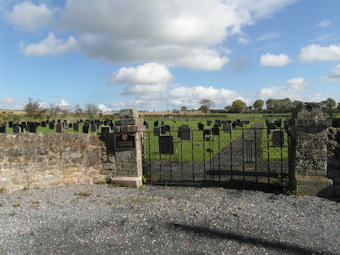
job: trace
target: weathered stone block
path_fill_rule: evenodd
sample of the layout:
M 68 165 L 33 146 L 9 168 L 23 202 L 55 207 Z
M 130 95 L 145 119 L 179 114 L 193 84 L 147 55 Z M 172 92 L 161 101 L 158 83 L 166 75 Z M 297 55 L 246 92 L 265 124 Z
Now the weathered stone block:
M 137 110 L 135 109 L 122 109 L 120 112 L 120 118 L 124 119 L 125 118 L 138 118 L 139 116 L 139 114 Z

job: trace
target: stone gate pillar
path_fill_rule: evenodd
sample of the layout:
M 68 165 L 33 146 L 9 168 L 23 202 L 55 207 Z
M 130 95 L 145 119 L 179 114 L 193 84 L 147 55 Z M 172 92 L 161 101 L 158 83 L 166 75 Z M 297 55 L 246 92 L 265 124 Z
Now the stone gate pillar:
M 327 192 L 327 188 L 332 185 L 332 181 L 327 178 L 327 129 L 331 126 L 331 122 L 326 117 L 322 110 L 321 105 L 317 103 L 301 103 L 296 108 L 292 115 L 292 119 L 289 120 L 290 134 L 291 139 L 289 147 L 290 178 L 293 188 L 296 189 L 298 194 L 311 195 L 328 195 L 323 193 Z
M 124 186 L 134 187 L 137 188 L 142 185 L 142 152 L 143 132 L 145 131 L 144 120 L 140 118 L 137 110 L 133 109 L 120 110 L 120 119 L 116 121 L 116 125 L 114 128 L 114 142 L 115 150 L 116 172 L 112 178 L 112 182 Z

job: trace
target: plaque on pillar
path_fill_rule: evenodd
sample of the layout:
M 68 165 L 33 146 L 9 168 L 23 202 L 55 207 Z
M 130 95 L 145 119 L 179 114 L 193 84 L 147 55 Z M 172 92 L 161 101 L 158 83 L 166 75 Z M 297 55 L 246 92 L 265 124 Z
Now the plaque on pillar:
M 130 134 L 126 133 L 121 133 L 123 134 L 119 134 L 115 135 L 115 148 L 118 150 L 134 149 L 135 147 L 135 135 Z

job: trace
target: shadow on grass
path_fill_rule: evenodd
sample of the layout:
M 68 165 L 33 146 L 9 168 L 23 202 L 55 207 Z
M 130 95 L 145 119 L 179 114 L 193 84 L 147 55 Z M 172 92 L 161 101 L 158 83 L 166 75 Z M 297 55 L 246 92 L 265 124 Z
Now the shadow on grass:
M 228 232 L 224 232 L 217 230 L 211 229 L 207 227 L 197 226 L 191 226 L 182 224 L 170 223 L 169 222 L 169 226 L 174 229 L 175 229 L 189 233 L 193 233 L 201 235 L 214 239 L 226 239 L 258 246 L 262 246 L 262 247 L 278 251 L 286 252 L 288 254 L 293 254 L 304 255 L 308 254 L 319 255 L 335 255 L 334 253 L 326 252 L 320 252 L 315 250 L 311 248 L 306 248 L 293 244 L 283 243 L 276 241 L 271 241 L 265 240 L 258 238 L 244 236 L 236 233 Z

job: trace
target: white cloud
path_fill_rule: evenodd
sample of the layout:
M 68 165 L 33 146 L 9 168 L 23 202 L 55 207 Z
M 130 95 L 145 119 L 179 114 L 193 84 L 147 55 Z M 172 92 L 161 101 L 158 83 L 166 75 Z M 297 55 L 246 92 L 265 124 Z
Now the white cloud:
M 19 45 L 20 51 L 23 55 L 30 56 L 55 56 L 60 54 L 69 52 L 73 51 L 77 49 L 77 42 L 75 38 L 71 36 L 70 35 L 67 41 L 60 39 L 59 39 L 55 37 L 54 33 L 51 32 L 46 39 L 42 40 L 40 43 L 36 44 L 31 44 L 27 45 L 23 42 L 22 41 Z
M 303 78 L 295 78 L 289 80 L 285 82 L 286 86 L 277 86 L 269 87 L 261 89 L 258 93 L 257 98 L 260 98 L 264 100 L 269 99 L 277 99 L 290 98 L 291 100 L 310 101 L 314 101 L 318 102 L 328 97 L 327 96 L 320 94 L 308 94 L 305 89 L 306 87 L 310 85 L 310 83 L 305 81 Z
M 322 20 L 324 21 L 321 21 L 315 25 L 315 26 L 323 28 L 328 27 L 332 24 L 331 21 L 327 20 Z
M 262 42 L 260 41 L 265 41 L 269 40 L 274 39 L 280 36 L 280 33 L 278 32 L 270 32 L 272 33 L 268 33 L 258 37 L 257 39 L 256 37 L 256 41 Z
M 5 18 L 8 23 L 20 29 L 30 31 L 34 31 L 42 27 L 52 25 L 53 19 L 56 9 L 49 9 L 46 5 L 42 3 L 37 5 L 29 1 L 25 1 L 14 5 L 13 10 L 5 15 Z
M 114 109 L 103 104 L 98 104 L 97 106 L 100 111 L 104 113 L 112 112 L 113 110 Z
M 198 86 L 192 87 L 185 87 L 181 87 L 175 88 L 168 92 L 170 102 L 173 106 L 178 107 L 185 105 L 191 108 L 197 108 L 201 105 L 199 102 L 203 99 L 207 99 L 211 100 L 214 104 L 216 108 L 222 108 L 228 105 L 231 105 L 234 100 L 240 99 L 244 101 L 249 103 L 250 99 L 244 97 L 239 93 L 235 91 L 222 88 L 223 89 L 218 89 L 211 87 Z
M 242 37 L 239 37 L 238 39 L 238 43 L 244 45 L 246 45 L 250 43 L 250 39 Z
M 139 66 L 126 68 L 126 67 L 121 68 L 116 72 L 113 73 L 110 80 L 110 84 L 156 84 L 160 83 L 164 84 L 169 82 L 173 77 L 166 66 L 156 63 L 147 63 Z
M 275 55 L 268 53 L 266 54 L 261 56 L 260 61 L 261 66 L 269 66 L 278 67 L 287 65 L 291 63 L 291 61 L 287 55 L 283 54 Z
M 303 62 L 322 61 L 336 61 L 340 60 L 340 44 L 338 45 L 331 45 L 327 47 L 323 47 L 319 45 L 312 44 L 302 48 L 298 57 L 300 61 L 300 62 L 305 63 Z
M 134 64 L 146 62 L 155 62 L 171 66 L 177 66 L 200 70 L 217 70 L 222 68 L 229 60 L 225 53 L 217 50 L 226 38 L 240 33 L 242 27 L 250 25 L 258 20 L 269 16 L 296 0 L 242 0 L 238 1 L 230 0 L 183 0 L 160 1 L 147 0 L 143 1 L 127 0 L 123 1 L 101 0 L 68 0 L 64 9 L 61 13 L 61 24 L 76 35 L 79 40 L 80 49 L 90 57 L 120 64 Z
M 335 82 L 340 80 L 340 64 L 339 64 L 335 67 L 336 68 L 332 70 L 331 74 L 330 74 L 325 77 L 324 76 L 324 80 L 331 81 L 331 82 Z

